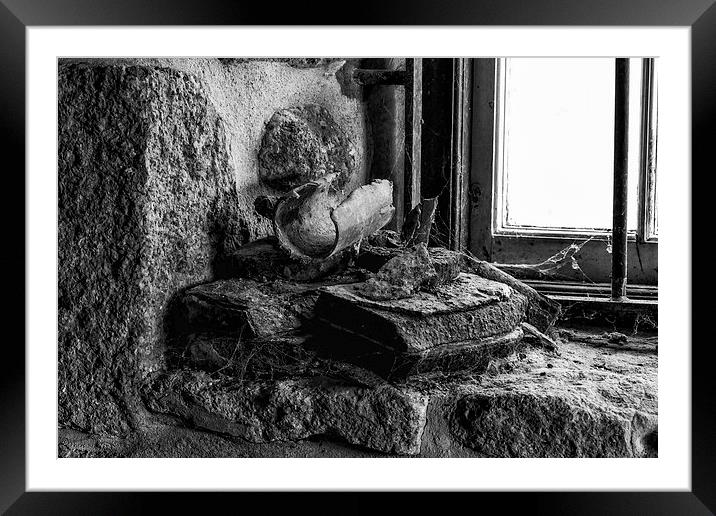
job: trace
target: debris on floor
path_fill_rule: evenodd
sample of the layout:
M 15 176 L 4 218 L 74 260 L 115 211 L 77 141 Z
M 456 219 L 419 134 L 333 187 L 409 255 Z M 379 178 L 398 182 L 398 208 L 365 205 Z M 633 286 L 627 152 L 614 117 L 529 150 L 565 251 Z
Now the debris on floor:
M 399 233 L 382 228 L 393 215 L 391 183 L 382 179 L 357 189 L 342 200 L 330 174 L 297 187 L 282 197 L 257 197 L 256 210 L 274 221 L 275 237 L 266 237 L 247 244 L 230 255 L 225 270 L 230 278 L 188 289 L 183 297 L 183 317 L 192 337 L 186 344 L 191 365 L 244 373 L 262 369 L 256 365 L 263 359 L 276 371 L 282 370 L 267 352 L 288 336 L 285 367 L 295 367 L 292 339 L 300 338 L 323 358 L 357 364 L 389 380 L 432 371 L 483 371 L 492 358 L 509 355 L 520 346 L 525 332 L 553 350 L 556 344 L 539 330 L 549 328 L 560 311 L 558 305 L 505 273 L 465 254 L 427 246 L 438 199 L 425 199 L 409 212 Z M 231 343 L 237 339 L 243 343 L 234 350 Z M 246 366 L 245 357 L 253 358 L 251 367 Z
M 539 345 L 551 351 L 555 351 L 558 349 L 558 345 L 556 341 L 549 336 L 543 333 L 538 330 L 533 326 L 527 322 L 523 322 L 521 326 L 530 339 L 535 339 Z
M 376 273 L 357 289 L 360 295 L 369 299 L 379 300 L 400 299 L 409 297 L 422 290 L 432 290 L 442 284 L 455 280 L 459 271 L 455 270 L 455 277 L 439 276 L 425 244 L 421 243 L 413 247 L 405 250 L 389 259 Z
M 570 328 L 561 328 L 556 331 L 560 338 L 566 340 L 583 343 L 593 347 L 609 349 L 626 350 L 638 353 L 650 353 L 657 354 L 658 350 L 658 338 L 653 331 L 645 331 L 635 335 L 628 336 L 620 332 L 610 331 L 612 332 L 605 331 L 600 334 L 595 334 L 592 332 Z

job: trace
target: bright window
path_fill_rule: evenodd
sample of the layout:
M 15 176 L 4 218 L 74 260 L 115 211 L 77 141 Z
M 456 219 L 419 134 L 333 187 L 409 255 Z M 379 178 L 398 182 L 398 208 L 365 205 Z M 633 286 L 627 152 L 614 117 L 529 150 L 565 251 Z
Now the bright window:
M 568 249 L 576 249 L 569 263 L 549 276 L 550 280 L 609 284 L 612 270 L 612 236 L 614 201 L 615 138 L 628 138 L 627 230 L 627 276 L 630 285 L 654 285 L 658 284 L 657 205 L 656 193 L 657 155 L 657 58 L 629 58 L 629 68 L 617 86 L 616 58 L 514 58 L 476 59 L 474 63 L 470 229 L 469 249 L 477 257 L 500 264 L 532 264 L 549 263 Z M 615 127 L 615 93 L 628 85 L 629 90 L 628 129 Z
M 497 225 L 497 230 L 518 230 L 522 228 L 539 228 L 608 231 L 612 225 L 613 152 L 614 144 L 614 58 L 510 58 L 501 60 L 498 65 L 498 123 L 496 139 Z M 630 59 L 629 184 L 628 229 L 636 232 L 638 223 L 641 136 L 642 59 Z

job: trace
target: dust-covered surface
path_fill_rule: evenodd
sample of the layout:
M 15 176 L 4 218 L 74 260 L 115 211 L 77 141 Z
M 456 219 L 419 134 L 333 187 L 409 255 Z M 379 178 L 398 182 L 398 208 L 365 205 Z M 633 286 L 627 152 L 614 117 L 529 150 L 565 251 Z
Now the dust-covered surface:
M 503 284 L 482 278 L 476 275 L 467 273 L 459 273 L 451 282 L 432 288 L 434 276 L 428 276 L 430 280 L 427 284 L 420 285 L 421 290 L 415 289 L 415 293 L 411 297 L 403 296 L 394 298 L 376 299 L 365 295 L 370 280 L 360 283 L 325 287 L 324 292 L 349 300 L 357 304 L 399 313 L 427 317 L 435 315 L 448 315 L 477 309 L 489 304 L 509 301 L 512 296 L 516 295 L 511 288 Z M 416 271 L 403 269 L 406 275 L 410 274 L 421 279 L 425 276 Z M 380 273 L 371 279 L 384 277 Z M 461 340 L 458 335 L 454 340 Z
M 398 351 L 422 351 L 441 344 L 485 338 L 511 331 L 524 320 L 528 300 L 505 285 L 463 272 L 455 281 L 436 288 L 434 292 L 421 291 L 411 298 L 387 300 L 366 299 L 357 290 L 361 284 L 329 286 L 321 290 L 315 309 L 316 316 L 322 323 Z
M 346 185 L 352 189 L 365 181 L 367 132 L 361 100 L 345 96 L 331 66 L 332 60 L 300 63 L 272 60 L 166 59 L 142 58 L 138 59 L 61 59 L 58 78 L 59 142 L 59 240 L 59 425 L 89 432 L 123 434 L 143 424 L 144 410 L 136 390 L 145 377 L 164 368 L 163 353 L 173 331 L 168 315 L 182 289 L 214 278 L 217 256 L 234 251 L 242 243 L 271 234 L 271 223 L 254 211 L 253 200 L 269 191 L 259 180 L 258 152 L 266 123 L 277 110 L 314 104 L 327 109 L 355 150 L 353 172 Z
M 448 382 L 438 386 L 447 405 L 447 421 L 455 444 L 485 456 L 498 457 L 654 457 L 658 453 L 657 354 L 620 350 L 594 348 L 570 341 L 561 343 L 557 354 L 538 348 L 529 348 L 494 363 L 476 382 Z M 425 388 L 434 392 L 436 388 L 432 383 Z
M 329 371 L 325 377 L 287 379 L 279 382 L 222 382 L 219 376 L 197 371 L 163 379 L 157 387 L 155 409 L 181 415 L 184 420 L 157 413 L 143 431 L 126 439 L 61 432 L 59 456 L 204 457 L 372 457 L 393 456 L 426 457 L 656 457 L 658 444 L 657 403 L 657 355 L 653 337 L 628 336 L 628 345 L 619 350 L 570 341 L 561 342 L 558 354 L 528 345 L 509 357 L 493 360 L 484 374 L 424 374 L 393 385 L 355 381 Z M 396 420 L 385 415 L 396 409 L 413 416 Z M 362 431 L 348 432 L 355 424 Z M 351 434 L 347 443 L 342 431 Z
M 58 458 L 153 458 L 157 457 L 174 458 L 335 458 L 375 458 L 386 457 L 386 454 L 354 446 L 334 440 L 318 439 L 306 439 L 295 441 L 277 441 L 265 443 L 253 443 L 237 437 L 189 427 L 183 422 L 179 421 L 160 419 L 144 426 L 140 431 L 123 438 L 107 435 L 90 435 L 69 429 L 59 429 Z

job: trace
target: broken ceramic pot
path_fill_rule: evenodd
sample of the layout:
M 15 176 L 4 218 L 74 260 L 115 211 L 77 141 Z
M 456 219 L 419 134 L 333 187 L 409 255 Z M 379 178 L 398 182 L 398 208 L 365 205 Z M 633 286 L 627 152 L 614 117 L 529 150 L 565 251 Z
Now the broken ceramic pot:
M 331 174 L 297 187 L 279 201 L 274 214 L 274 231 L 279 243 L 294 258 L 329 258 L 382 228 L 392 219 L 395 210 L 392 204 L 392 183 L 387 180 L 376 180 L 353 191 L 343 200 L 340 191 L 333 186 L 336 174 Z

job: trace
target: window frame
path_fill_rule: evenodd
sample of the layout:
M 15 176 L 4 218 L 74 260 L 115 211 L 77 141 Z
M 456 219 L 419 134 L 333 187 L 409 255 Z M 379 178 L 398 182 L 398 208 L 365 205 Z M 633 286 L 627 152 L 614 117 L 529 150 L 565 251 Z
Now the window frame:
M 642 71 L 642 101 L 640 165 L 639 197 L 637 238 L 643 243 L 658 243 L 658 237 L 656 233 L 657 222 L 656 199 L 657 141 L 658 125 L 657 86 L 655 62 L 653 58 L 644 60 Z
M 589 283 L 609 283 L 611 274 L 611 255 L 606 251 L 611 237 L 608 231 L 521 227 L 515 228 L 501 228 L 497 197 L 500 193 L 499 140 L 503 127 L 504 85 L 502 58 L 478 58 L 473 60 L 472 136 L 469 205 L 469 250 L 479 258 L 493 262 L 509 264 L 536 263 L 554 255 L 573 243 L 585 244 L 575 256 L 582 272 L 571 271 L 564 277 L 555 279 L 569 281 L 579 280 Z M 656 98 L 654 59 L 644 58 L 642 70 L 643 75 L 641 97 L 642 110 L 640 148 L 638 217 L 637 231 L 628 236 L 628 283 L 634 285 L 658 285 L 658 241 L 653 234 L 653 214 L 650 208 L 649 195 L 655 195 Z

